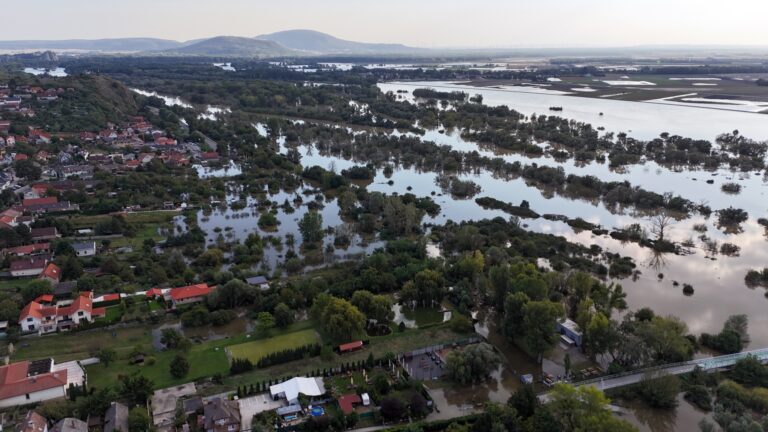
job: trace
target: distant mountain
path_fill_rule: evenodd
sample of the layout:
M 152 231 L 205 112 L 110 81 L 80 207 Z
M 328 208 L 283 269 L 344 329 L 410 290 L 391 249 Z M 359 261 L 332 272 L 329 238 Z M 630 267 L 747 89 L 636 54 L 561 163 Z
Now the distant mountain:
M 213 56 L 228 57 L 274 57 L 288 55 L 294 55 L 298 53 L 275 42 L 242 37 L 221 36 L 211 38 L 199 41 L 185 46 L 162 51 L 164 54 L 177 55 Z
M 343 40 L 328 34 L 311 30 L 289 30 L 258 36 L 256 39 L 276 42 L 285 47 L 295 50 L 315 54 L 410 54 L 424 51 L 421 49 L 398 44 L 367 43 Z
M 30 40 L 0 41 L 0 50 L 74 50 L 91 51 L 114 52 L 131 52 L 157 50 L 165 50 L 183 46 L 180 42 L 170 40 L 151 38 L 121 38 L 117 39 L 105 39 L 87 40 L 83 39 L 61 40 Z

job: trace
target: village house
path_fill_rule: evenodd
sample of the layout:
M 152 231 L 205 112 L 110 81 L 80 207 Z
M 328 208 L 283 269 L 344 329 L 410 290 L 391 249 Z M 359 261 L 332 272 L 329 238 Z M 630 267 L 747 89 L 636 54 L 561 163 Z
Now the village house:
M 43 242 L 53 240 L 61 237 L 56 228 L 57 227 L 45 227 L 41 228 L 31 228 L 30 233 L 31 237 L 34 242 Z
M 11 248 L 7 248 L 2 250 L 2 255 L 9 255 L 19 257 L 31 256 L 35 255 L 46 254 L 50 252 L 50 243 L 35 243 L 37 244 L 25 245 Z
M 85 421 L 75 418 L 64 418 L 55 424 L 51 430 L 51 432 L 89 432 L 88 425 Z
M 70 244 L 75 251 L 78 257 L 83 257 L 94 256 L 96 253 L 96 242 L 92 241 L 85 242 L 78 242 Z
M 30 410 L 16 427 L 16 432 L 48 432 L 48 424 L 47 419 L 34 411 Z
M 237 401 L 231 401 L 221 398 L 215 398 L 204 406 L 204 428 L 206 432 L 240 432 L 241 417 Z
M 23 361 L 0 366 L 0 408 L 26 405 L 65 397 L 68 384 L 67 370 L 52 371 L 53 367 L 53 359 L 33 361 Z
M 39 277 L 40 279 L 49 281 L 53 285 L 59 283 L 61 278 L 61 269 L 55 264 L 51 262 L 47 264 L 47 265 Z
M 64 306 L 55 305 L 51 306 L 46 306 L 38 301 L 33 301 L 26 305 L 20 314 L 19 319 L 19 325 L 22 331 L 26 333 L 35 332 L 42 334 L 70 330 L 84 323 L 91 323 L 95 318 L 104 316 L 106 312 L 105 308 L 93 308 L 93 304 L 91 293 L 82 292 L 71 304 Z
M 170 289 L 165 295 L 165 300 L 170 301 L 174 309 L 183 305 L 197 303 L 204 301 L 207 295 L 211 292 L 212 288 L 205 283 Z
M 10 265 L 10 273 L 12 277 L 31 277 L 40 275 L 46 267 L 51 257 L 47 255 L 33 257 L 12 261 Z
M 252 286 L 257 287 L 262 291 L 267 291 L 270 287 L 268 280 L 263 276 L 256 276 L 252 277 L 246 278 L 246 283 Z
M 127 406 L 118 402 L 112 402 L 104 416 L 103 428 L 103 432 L 128 432 L 128 416 L 129 410 Z
M 93 166 L 87 165 L 69 165 L 67 166 L 63 166 L 58 169 L 58 177 L 62 179 L 66 179 L 74 177 L 77 177 L 81 179 L 92 179 L 94 170 Z

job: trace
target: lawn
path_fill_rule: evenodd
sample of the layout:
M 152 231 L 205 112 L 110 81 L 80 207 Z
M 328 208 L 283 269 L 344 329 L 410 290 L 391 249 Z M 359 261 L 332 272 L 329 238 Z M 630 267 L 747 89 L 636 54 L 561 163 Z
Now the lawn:
M 151 346 L 151 340 L 149 328 L 142 326 L 109 330 L 105 329 L 97 329 L 80 332 L 55 334 L 47 336 L 26 338 L 22 339 L 16 346 L 16 350 L 12 357 L 14 360 L 29 359 L 54 358 L 56 363 L 82 359 L 90 357 L 102 347 L 116 349 L 119 358 L 122 354 L 126 355 L 137 345 Z
M 4 280 L 0 280 L 0 291 L 4 291 L 6 290 L 10 291 L 14 291 L 22 289 L 34 281 L 39 280 L 35 277 L 29 277 L 31 278 L 10 279 Z
M 103 388 L 117 384 L 120 376 L 138 372 L 153 381 L 155 388 L 163 388 L 178 384 L 184 383 L 211 376 L 218 373 L 226 374 L 229 367 L 229 363 L 223 348 L 209 344 L 192 345 L 188 353 L 184 354 L 188 359 L 190 366 L 189 372 L 185 377 L 177 379 L 169 374 L 171 360 L 179 353 L 172 350 L 152 353 L 145 359 L 146 365 L 129 365 L 127 357 L 118 355 L 118 360 L 107 368 L 102 364 L 91 365 L 86 368 L 89 387 Z
M 246 358 L 255 364 L 263 357 L 271 353 L 303 346 L 319 342 L 319 338 L 317 334 L 314 330 L 309 329 L 280 335 L 269 338 L 249 342 L 230 346 L 227 348 L 233 358 Z
M 105 314 L 104 321 L 111 323 L 116 323 L 120 321 L 124 312 L 122 306 L 118 305 L 114 305 L 116 306 L 111 306 L 106 308 Z

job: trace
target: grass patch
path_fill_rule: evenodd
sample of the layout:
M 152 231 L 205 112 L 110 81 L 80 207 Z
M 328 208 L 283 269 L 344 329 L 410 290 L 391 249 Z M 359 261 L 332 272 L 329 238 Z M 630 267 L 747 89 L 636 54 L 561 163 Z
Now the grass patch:
M 228 350 L 233 358 L 245 358 L 255 364 L 263 357 L 271 353 L 299 347 L 312 344 L 319 341 L 317 333 L 313 330 L 308 329 L 260 340 L 229 346 Z
M 134 346 L 139 345 L 151 346 L 151 334 L 147 327 L 141 326 L 110 330 L 106 329 L 96 329 L 82 332 L 64 333 L 38 337 L 22 339 L 16 346 L 16 350 L 13 356 L 13 360 L 31 359 L 54 358 L 56 363 L 87 358 L 102 348 L 111 348 L 116 350 L 119 356 L 123 353 L 127 356 Z
M 123 313 L 123 309 L 121 305 L 111 306 L 106 308 L 104 320 L 110 323 L 116 323 L 120 321 L 122 317 Z
M 12 279 L 0 280 L 0 291 L 14 291 L 20 290 L 24 288 L 38 279 L 34 277 L 30 278 L 16 279 Z

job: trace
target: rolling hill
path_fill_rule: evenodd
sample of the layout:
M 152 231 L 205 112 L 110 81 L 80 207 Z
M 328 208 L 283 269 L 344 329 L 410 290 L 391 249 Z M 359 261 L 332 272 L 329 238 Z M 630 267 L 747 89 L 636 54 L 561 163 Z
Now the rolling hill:
M 398 44 L 367 43 L 344 40 L 325 33 L 311 30 L 289 30 L 259 36 L 255 39 L 275 42 L 288 48 L 313 54 L 410 54 L 422 51 L 421 49 Z
M 260 40 L 250 38 L 227 36 L 220 36 L 199 41 L 188 45 L 176 48 L 162 51 L 163 54 L 178 55 L 212 56 L 229 57 L 272 57 L 298 54 L 296 52 L 272 41 Z

